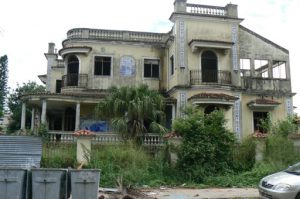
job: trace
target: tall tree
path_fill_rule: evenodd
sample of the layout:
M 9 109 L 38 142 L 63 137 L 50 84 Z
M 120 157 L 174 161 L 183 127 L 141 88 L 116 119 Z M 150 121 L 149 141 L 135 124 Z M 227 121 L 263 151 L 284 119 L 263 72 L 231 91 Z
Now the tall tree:
M 4 109 L 6 97 L 8 92 L 7 91 L 8 72 L 8 60 L 7 55 L 5 55 L 0 57 L 0 117 L 2 117 L 4 113 Z
M 165 118 L 164 109 L 163 98 L 157 91 L 151 90 L 145 85 L 141 85 L 138 87 L 123 87 L 119 88 L 113 87 L 109 89 L 109 95 L 102 101 L 98 105 L 96 111 L 97 115 L 100 119 L 104 119 L 110 121 L 111 128 L 115 131 L 121 133 L 124 139 L 130 139 L 138 141 L 139 137 L 145 133 L 149 132 L 156 133 L 160 133 L 165 132 L 165 129 L 162 124 L 163 124 Z
M 20 129 L 21 120 L 22 106 L 21 96 L 26 93 L 44 92 L 45 91 L 45 87 L 41 85 L 38 85 L 36 82 L 30 81 L 27 83 L 23 83 L 23 86 L 17 85 L 17 88 L 12 91 L 9 95 L 8 100 L 8 106 L 12 114 L 12 123 L 11 121 L 8 127 L 8 133 L 12 133 Z M 29 108 L 27 108 L 26 111 L 26 127 L 29 127 L 31 122 L 31 120 L 30 122 L 31 116 Z

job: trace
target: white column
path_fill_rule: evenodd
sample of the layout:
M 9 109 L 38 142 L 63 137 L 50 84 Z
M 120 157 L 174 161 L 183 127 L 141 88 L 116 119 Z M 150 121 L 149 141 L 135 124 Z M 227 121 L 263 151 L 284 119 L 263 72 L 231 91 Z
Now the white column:
M 26 103 L 24 102 L 22 103 L 22 107 L 21 122 L 21 130 L 25 130 L 26 115 Z
M 31 121 L 31 130 L 33 131 L 34 130 L 35 116 L 35 108 L 32 108 L 32 113 L 31 111 L 32 116 Z
M 44 100 L 42 102 L 42 109 L 41 120 L 41 124 L 45 124 L 46 122 L 46 116 L 47 102 L 48 101 Z
M 77 102 L 76 107 L 76 114 L 75 127 L 75 131 L 79 130 L 80 120 L 80 102 Z

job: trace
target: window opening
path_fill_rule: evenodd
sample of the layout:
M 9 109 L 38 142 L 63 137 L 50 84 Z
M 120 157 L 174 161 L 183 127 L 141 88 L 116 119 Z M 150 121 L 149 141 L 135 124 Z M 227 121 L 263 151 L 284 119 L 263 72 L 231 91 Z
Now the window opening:
M 151 78 L 159 78 L 159 60 L 145 59 L 144 62 L 144 77 Z
M 202 54 L 201 61 L 202 79 L 203 82 L 218 82 L 218 70 L 217 61 L 217 57 L 214 52 L 210 51 L 206 51 Z
M 62 81 L 63 80 L 56 80 L 56 93 L 61 93 Z
M 170 74 L 173 75 L 174 73 L 174 58 L 173 54 L 170 58 Z
M 268 60 L 254 60 L 254 64 L 255 74 L 256 77 L 267 78 L 269 77 L 268 72 L 268 67 L 269 63 Z
M 109 76 L 110 76 L 111 72 L 111 57 L 100 56 L 96 56 L 98 57 L 95 57 L 94 70 L 94 75 Z
M 286 62 L 282 61 L 273 61 L 272 70 L 273 74 L 273 78 L 287 79 L 286 78 Z
M 267 120 L 269 119 L 268 116 L 268 112 L 253 112 L 253 117 L 254 131 L 258 131 L 262 133 L 267 133 L 266 129 L 262 126 L 262 122 Z
M 241 76 L 251 76 L 251 68 L 250 59 L 240 59 L 240 66 Z
M 220 110 L 218 109 L 220 108 L 214 105 L 209 105 L 207 106 L 206 106 L 204 110 L 204 114 L 209 114 L 213 112 L 214 111 Z

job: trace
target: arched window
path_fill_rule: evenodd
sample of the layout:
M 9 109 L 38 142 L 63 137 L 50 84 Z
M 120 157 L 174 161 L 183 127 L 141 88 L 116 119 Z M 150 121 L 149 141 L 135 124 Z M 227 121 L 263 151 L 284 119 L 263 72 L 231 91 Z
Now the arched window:
M 68 61 L 67 74 L 78 74 L 79 70 L 79 61 L 77 57 L 76 56 L 72 56 L 68 58 Z
M 74 56 L 72 56 L 68 58 L 67 73 L 67 78 L 66 80 L 67 86 L 78 86 L 79 66 L 79 61 L 77 57 L 73 55 Z
M 211 51 L 206 51 L 202 53 L 201 60 L 202 79 L 202 82 L 218 82 L 218 72 L 217 57 L 215 53 Z

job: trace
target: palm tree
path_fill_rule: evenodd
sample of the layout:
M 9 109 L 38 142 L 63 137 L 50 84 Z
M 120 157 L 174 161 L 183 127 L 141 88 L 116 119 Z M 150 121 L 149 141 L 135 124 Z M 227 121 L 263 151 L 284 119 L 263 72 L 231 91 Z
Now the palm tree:
M 96 109 L 96 113 L 99 118 L 109 121 L 111 126 L 113 130 L 121 134 L 125 140 L 131 139 L 137 141 L 145 133 L 163 133 L 167 130 L 162 125 L 165 120 L 163 97 L 156 91 L 149 89 L 147 85 L 141 85 L 137 87 L 122 87 L 120 88 L 112 87 L 108 90 L 109 94 L 105 99 L 99 103 Z

